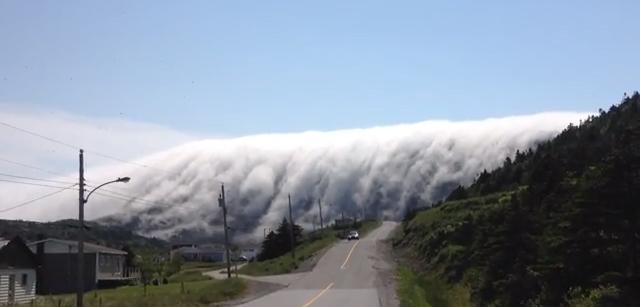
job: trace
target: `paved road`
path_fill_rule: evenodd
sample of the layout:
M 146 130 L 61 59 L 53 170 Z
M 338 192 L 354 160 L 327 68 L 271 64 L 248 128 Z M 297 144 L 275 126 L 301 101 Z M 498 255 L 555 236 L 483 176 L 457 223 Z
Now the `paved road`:
M 342 306 L 355 307 L 372 307 L 381 305 L 382 299 L 378 293 L 377 287 L 382 284 L 379 279 L 377 268 L 387 265 L 377 254 L 377 242 L 387 237 L 396 224 L 392 222 L 384 222 L 381 226 L 359 241 L 343 241 L 338 243 L 326 252 L 311 272 L 296 275 L 289 279 L 289 287 L 282 289 L 241 306 L 250 307 L 338 307 Z

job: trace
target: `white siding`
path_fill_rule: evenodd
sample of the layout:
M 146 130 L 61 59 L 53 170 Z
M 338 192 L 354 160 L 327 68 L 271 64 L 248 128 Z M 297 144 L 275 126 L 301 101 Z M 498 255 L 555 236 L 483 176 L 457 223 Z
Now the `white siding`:
M 34 299 L 35 299 L 36 283 L 36 273 L 34 269 L 4 269 L 0 271 L 0 304 L 8 304 L 9 280 L 9 274 L 15 274 L 15 303 L 28 303 Z M 27 273 L 27 282 L 25 286 L 22 285 L 22 275 Z

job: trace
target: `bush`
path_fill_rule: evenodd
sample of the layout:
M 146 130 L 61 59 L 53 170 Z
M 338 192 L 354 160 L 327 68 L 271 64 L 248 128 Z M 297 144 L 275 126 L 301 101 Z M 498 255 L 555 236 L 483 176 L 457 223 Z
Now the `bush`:
M 569 290 L 566 301 L 569 307 L 598 307 L 619 306 L 619 299 L 620 291 L 617 287 L 610 285 L 605 286 L 600 286 L 596 288 L 584 291 L 579 287 Z

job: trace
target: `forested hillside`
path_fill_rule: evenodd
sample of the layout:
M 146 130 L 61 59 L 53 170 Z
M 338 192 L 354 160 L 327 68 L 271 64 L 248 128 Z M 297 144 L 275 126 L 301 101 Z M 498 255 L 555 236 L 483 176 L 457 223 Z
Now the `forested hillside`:
M 637 92 L 611 108 L 576 125 L 571 125 L 554 139 L 505 160 L 503 166 L 493 171 L 481 173 L 470 187 L 459 187 L 451 193 L 445 202 L 436 204 L 432 208 L 409 212 L 393 244 L 403 250 L 411 269 L 420 273 L 415 276 L 417 284 L 434 289 L 436 285 L 443 290 L 435 294 L 424 289 L 430 304 L 448 306 L 454 300 L 465 299 L 470 306 L 640 306 L 640 96 Z
M 169 248 L 169 243 L 165 241 L 153 238 L 147 238 L 136 234 L 125 228 L 117 226 L 107 226 L 94 222 L 85 222 L 86 227 L 85 237 L 87 241 L 115 248 L 120 249 L 126 246 L 138 250 L 164 250 Z M 63 220 L 43 223 L 30 221 L 10 220 L 0 220 L 0 237 L 9 239 L 15 236 L 20 236 L 28 242 L 37 240 L 39 234 L 48 238 L 52 238 L 72 240 L 76 240 L 78 231 L 78 221 L 74 220 Z

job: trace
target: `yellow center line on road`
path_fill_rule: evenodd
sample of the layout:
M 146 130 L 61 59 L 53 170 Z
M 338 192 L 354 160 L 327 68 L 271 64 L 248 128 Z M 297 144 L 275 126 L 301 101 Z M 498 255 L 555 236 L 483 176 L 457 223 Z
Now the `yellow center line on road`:
M 333 282 L 331 283 L 319 293 L 309 301 L 305 304 L 300 307 L 307 307 L 314 303 L 317 299 L 318 299 L 335 284 Z
M 352 247 L 347 256 L 344 262 L 341 267 L 341 269 L 344 269 L 350 258 L 353 252 L 357 245 L 358 245 L 359 241 L 357 241 Z

